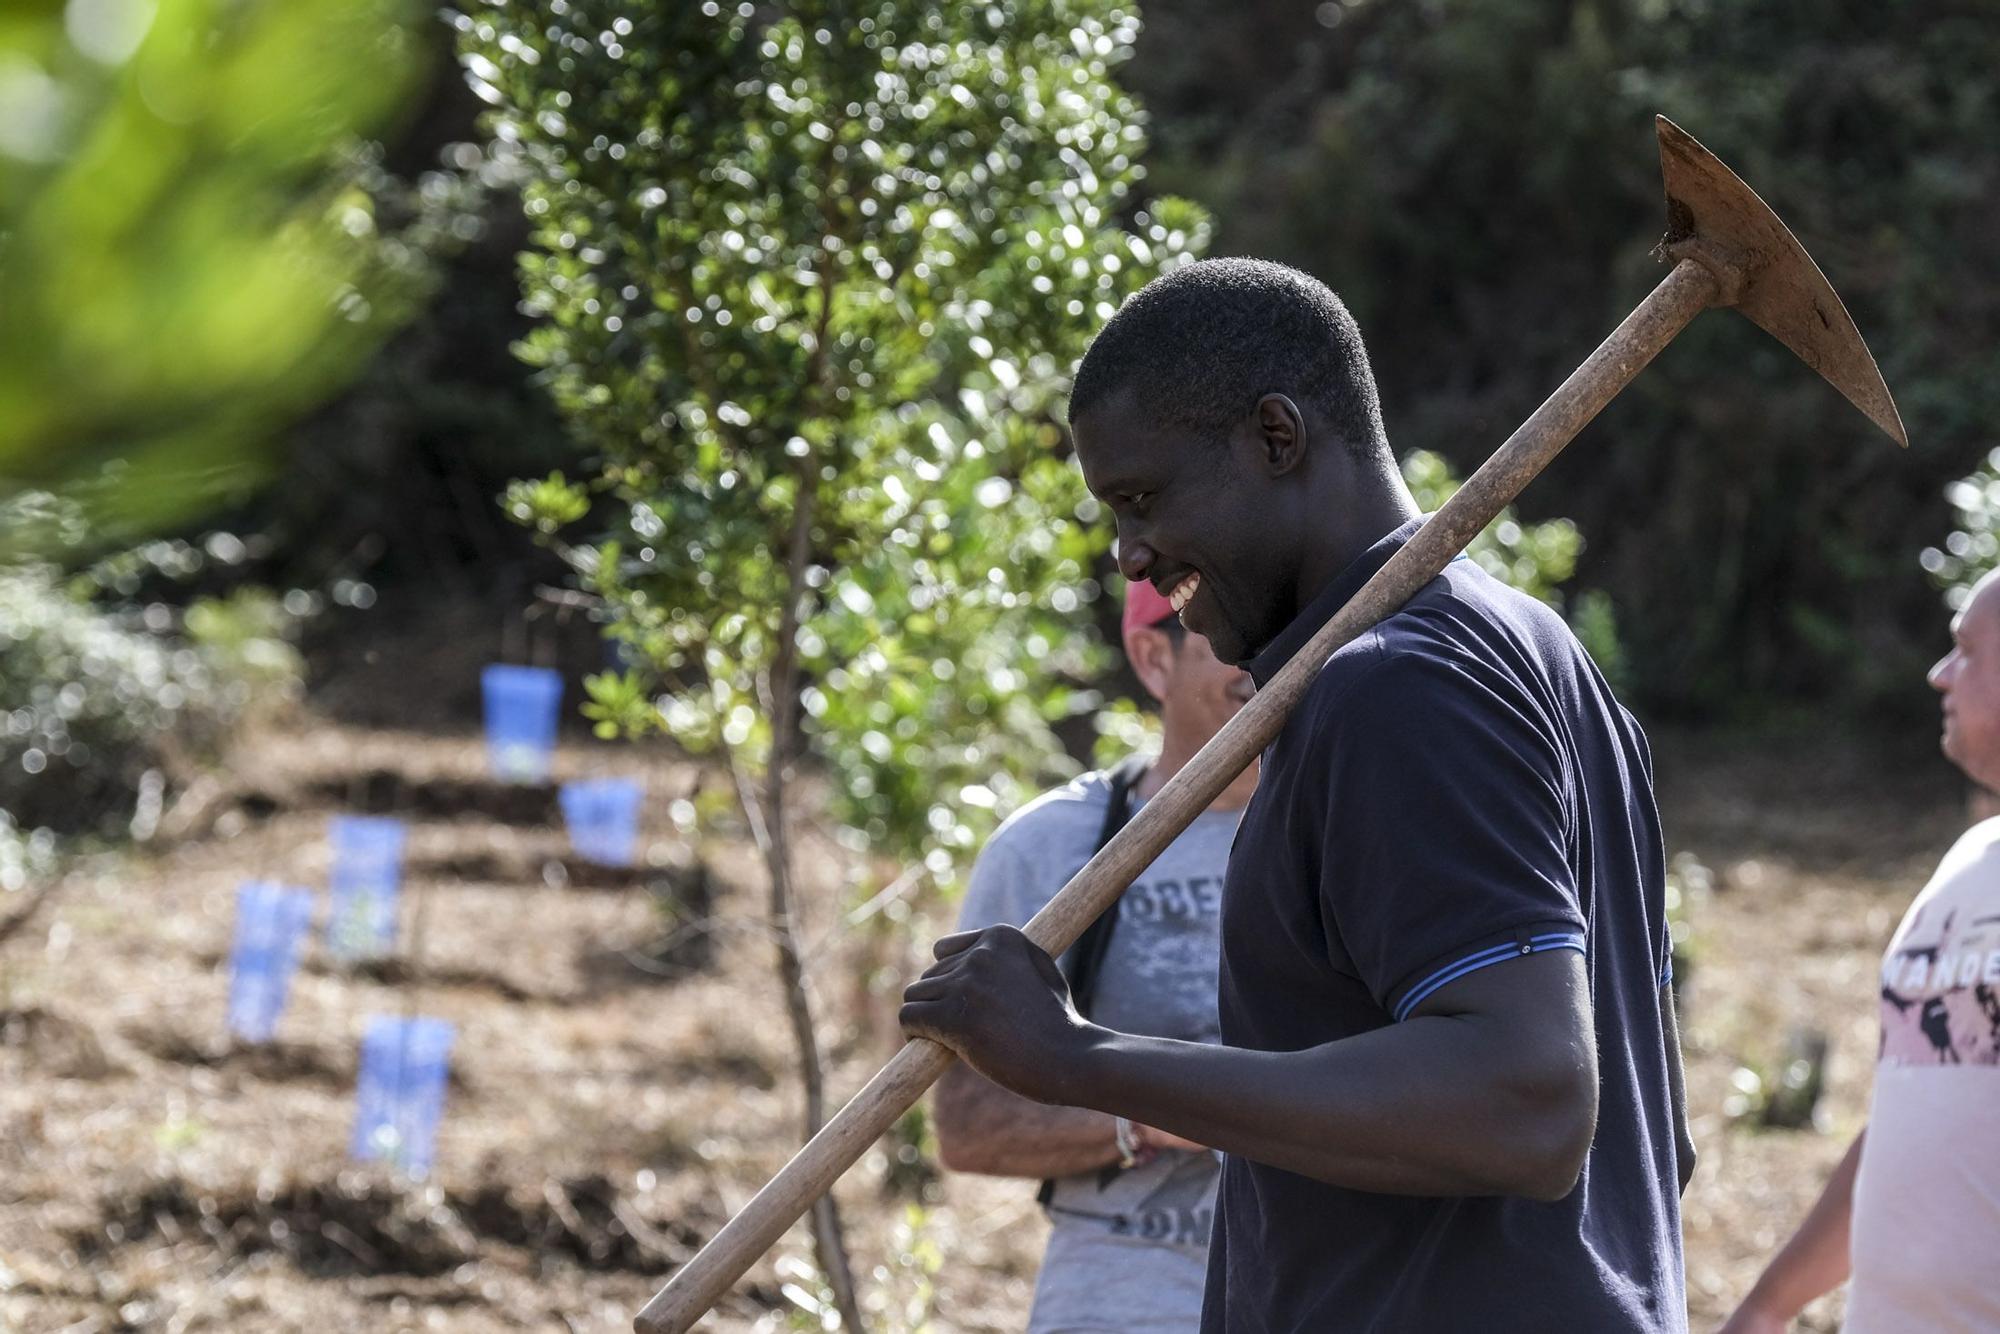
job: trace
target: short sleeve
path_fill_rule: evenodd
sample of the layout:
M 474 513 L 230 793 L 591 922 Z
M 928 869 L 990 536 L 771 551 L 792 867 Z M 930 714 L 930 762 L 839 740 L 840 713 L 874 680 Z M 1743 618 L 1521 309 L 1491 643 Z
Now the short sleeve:
M 1413 654 L 1377 659 L 1327 706 L 1322 740 L 1330 778 L 1321 859 L 1321 904 L 1341 947 L 1375 1001 L 1400 1022 L 1440 988 L 1474 971 L 1528 954 L 1562 949 L 1585 950 L 1585 923 L 1568 849 L 1574 824 L 1563 756 L 1535 705 L 1507 682 L 1472 665 Z
M 1011 840 L 995 839 L 986 844 L 975 860 L 959 915 L 959 929 L 969 931 L 999 924 L 1023 926 L 1047 900 L 1046 886 L 1039 886 Z

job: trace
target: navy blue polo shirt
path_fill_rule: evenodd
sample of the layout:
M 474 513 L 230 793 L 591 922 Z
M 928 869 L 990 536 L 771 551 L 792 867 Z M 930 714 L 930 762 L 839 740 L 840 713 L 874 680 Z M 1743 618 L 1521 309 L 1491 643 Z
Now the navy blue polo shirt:
M 1336 652 L 1266 754 L 1227 867 L 1219 998 L 1223 1041 L 1238 1048 L 1301 1051 L 1403 1021 L 1429 995 L 1464 975 L 1536 952 L 1573 949 L 1584 957 L 1593 1001 L 1601 1091 L 1596 1131 L 1579 1184 L 1566 1198 L 1393 1196 L 1336 1187 L 1232 1155 L 1224 1161 L 1202 1323 L 1205 1334 L 1317 1331 L 1685 1331 L 1674 1108 L 1658 993 L 1669 972 L 1662 844 L 1645 738 L 1559 616 L 1460 559 L 1385 622 Z M 1261 687 L 1416 529 L 1415 520 L 1370 547 L 1249 665 Z

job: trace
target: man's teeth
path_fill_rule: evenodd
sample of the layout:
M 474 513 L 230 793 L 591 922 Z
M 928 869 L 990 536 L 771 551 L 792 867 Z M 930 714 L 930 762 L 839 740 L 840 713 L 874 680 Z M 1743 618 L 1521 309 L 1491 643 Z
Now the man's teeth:
M 1200 585 L 1200 573 L 1192 573 L 1173 589 L 1169 596 L 1170 605 L 1176 613 L 1183 611 Z

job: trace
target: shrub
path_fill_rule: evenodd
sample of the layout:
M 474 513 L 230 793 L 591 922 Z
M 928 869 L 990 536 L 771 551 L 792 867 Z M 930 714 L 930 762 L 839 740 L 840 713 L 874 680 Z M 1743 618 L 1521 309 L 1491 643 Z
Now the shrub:
M 144 785 L 182 777 L 192 760 L 212 753 L 229 730 L 258 704 L 280 697 L 296 684 L 301 669 L 287 638 L 296 618 L 267 591 L 241 590 L 224 599 L 198 600 L 184 610 L 119 591 L 121 583 L 138 589 L 137 569 L 193 574 L 214 558 L 186 543 L 155 543 L 73 574 L 43 560 L 0 564 L 0 696 L 14 707 L 0 714 L 0 811 L 14 828 L 43 826 L 65 833 L 112 834 L 131 814 Z M 0 508 L 0 522 L 25 511 L 56 530 L 63 527 L 62 507 L 45 496 L 28 496 Z M 27 864 L 0 850 L 0 871 Z

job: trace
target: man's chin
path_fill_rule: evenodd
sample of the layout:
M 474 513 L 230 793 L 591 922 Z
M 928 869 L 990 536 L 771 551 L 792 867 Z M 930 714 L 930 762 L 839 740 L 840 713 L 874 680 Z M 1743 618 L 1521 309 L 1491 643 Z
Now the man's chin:
M 1247 669 L 1250 660 L 1255 657 L 1255 651 L 1245 646 L 1242 636 L 1226 631 L 1219 631 L 1206 635 L 1211 650 L 1219 662 L 1242 669 Z
M 1234 628 L 1226 623 L 1217 624 L 1212 615 L 1197 615 L 1192 620 L 1184 613 L 1180 617 L 1182 627 L 1187 633 L 1199 635 L 1207 641 L 1210 650 L 1218 661 L 1240 667 L 1252 654 L 1242 648 L 1243 638 Z

